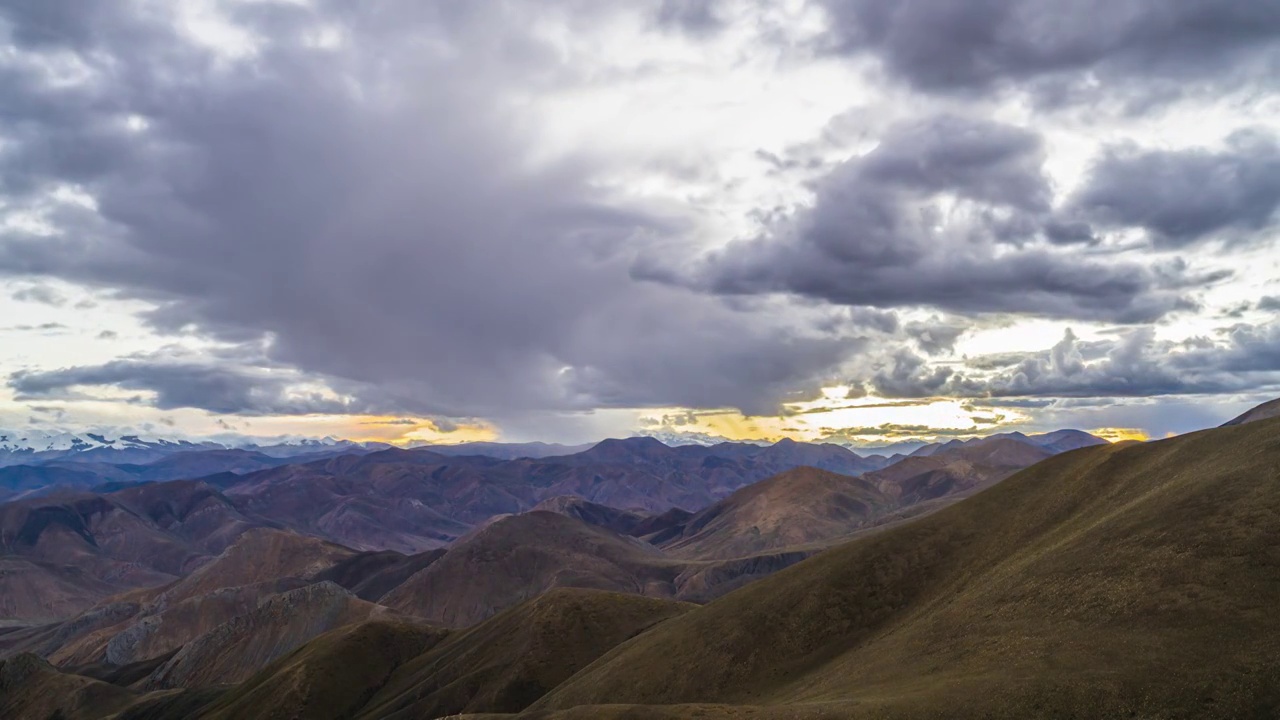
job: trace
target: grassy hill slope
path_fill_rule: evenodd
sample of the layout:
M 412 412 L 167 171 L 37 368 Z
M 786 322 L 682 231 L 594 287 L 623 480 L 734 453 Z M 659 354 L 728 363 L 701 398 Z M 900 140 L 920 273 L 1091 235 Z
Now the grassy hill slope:
M 841 546 L 672 620 L 617 648 L 534 705 L 540 711 L 598 704 L 724 703 L 759 707 L 716 711 L 751 717 L 1026 717 L 1126 716 L 1147 717 L 1271 717 L 1280 704 L 1280 485 L 1280 420 L 1269 420 L 1151 443 L 1086 448 L 1049 459 L 968 500 L 920 520 Z M 687 716 L 687 708 L 636 710 L 634 717 Z M 598 717 L 622 711 L 596 708 Z

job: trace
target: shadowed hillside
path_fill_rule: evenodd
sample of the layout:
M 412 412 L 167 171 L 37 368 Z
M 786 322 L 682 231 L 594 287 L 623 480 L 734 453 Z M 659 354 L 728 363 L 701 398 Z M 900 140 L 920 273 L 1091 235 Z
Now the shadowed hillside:
M 170 659 L 152 673 L 141 686 L 146 689 L 178 687 L 206 687 L 240 682 L 285 653 L 330 630 L 386 615 L 386 609 L 359 599 L 333 583 L 321 582 L 272 596 L 250 611 L 231 619 L 187 643 Z
M 202 483 L 185 481 L 135 487 L 105 495 L 81 494 L 64 497 L 34 499 L 0 505 L 0 566 L 7 569 L 0 577 L 0 618 L 31 620 L 62 618 L 86 609 L 108 595 L 141 587 L 161 585 L 189 574 L 236 541 L 245 531 L 272 523 L 244 511 L 220 492 Z
M 409 719 L 461 712 L 515 712 L 524 708 L 613 647 L 660 622 L 684 613 L 695 605 L 593 590 L 560 588 L 512 608 L 472 628 L 452 634 L 432 650 L 402 666 L 359 714 L 361 718 Z
M 732 716 L 963 717 L 1104 716 L 1264 717 L 1280 708 L 1280 545 L 1280 419 L 1149 443 L 1089 448 L 1052 458 L 972 498 L 913 523 L 839 547 L 682 616 L 618 648 L 534 705 L 543 711 L 595 704 L 724 703 L 775 707 Z M 640 712 L 634 717 L 685 717 L 689 708 Z

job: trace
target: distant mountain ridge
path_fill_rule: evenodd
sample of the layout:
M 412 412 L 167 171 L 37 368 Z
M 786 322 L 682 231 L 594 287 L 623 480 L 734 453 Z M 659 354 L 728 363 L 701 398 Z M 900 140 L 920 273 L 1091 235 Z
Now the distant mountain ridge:
M 306 438 L 263 445 L 254 442 L 224 443 L 209 440 L 195 441 L 159 437 L 146 438 L 136 435 L 112 437 L 97 433 L 48 432 L 31 429 L 18 431 L 0 429 L 0 466 L 41 464 L 55 461 L 118 464 L 133 463 L 146 464 L 180 453 L 223 450 L 239 450 L 255 452 L 270 457 L 282 459 L 308 454 L 339 451 L 356 452 L 389 447 L 383 443 L 366 443 L 330 438 L 312 439 Z
M 1080 430 L 1064 429 L 1042 434 L 1029 435 L 1019 432 L 1002 433 L 963 440 L 957 439 L 942 443 L 935 443 L 923 446 L 908 455 L 914 457 L 933 455 L 939 451 L 974 445 L 1001 439 L 1010 439 L 1045 448 L 1055 453 L 1108 443 L 1107 441 Z

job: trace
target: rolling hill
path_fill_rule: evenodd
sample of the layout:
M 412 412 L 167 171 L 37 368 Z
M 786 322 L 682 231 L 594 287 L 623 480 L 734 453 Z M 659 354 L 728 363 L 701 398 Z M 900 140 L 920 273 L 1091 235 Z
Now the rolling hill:
M 450 548 L 442 557 L 381 598 L 381 603 L 406 615 L 412 615 L 440 625 L 456 627 L 470 626 L 508 607 L 557 587 L 588 588 L 668 598 L 676 596 L 674 581 L 683 566 L 668 559 L 650 545 L 556 513 L 540 511 L 501 518 Z
M 780 548 L 802 546 L 847 535 L 893 506 L 893 500 L 866 480 L 802 466 L 749 486 L 695 514 L 684 523 L 680 536 L 663 543 L 660 547 L 674 556 L 695 559 L 725 559 L 746 556 Z
M 775 717 L 1266 717 L 1280 709 L 1280 622 L 1273 611 L 1280 597 L 1280 420 L 1269 420 L 1150 443 L 1088 448 L 1051 458 L 974 497 L 911 523 L 840 546 L 671 621 L 619 647 L 535 704 L 530 717 L 622 717 L 615 709 L 574 707 L 606 704 L 655 706 L 627 717 L 687 717 L 696 703 L 750 706 L 706 716 Z
M 460 625 L 466 615 L 488 617 L 464 629 L 445 631 L 393 620 L 358 621 L 286 651 L 323 614 L 267 609 L 224 644 L 210 641 L 145 665 L 83 671 L 99 680 L 52 668 L 29 654 L 8 659 L 0 669 L 3 710 L 81 718 L 254 718 L 287 717 L 418 718 L 468 711 L 489 719 L 508 711 L 527 719 L 826 718 L 1274 717 L 1280 704 L 1280 548 L 1280 419 L 1268 419 L 1154 442 L 1087 447 L 1050 457 L 996 484 L 950 487 L 967 498 L 929 514 L 866 533 L 697 608 L 664 599 L 716 563 L 761 562 L 762 555 L 725 561 L 675 560 L 641 543 L 566 515 L 542 511 L 501 518 L 475 531 L 388 596 Z M 138 678 L 157 677 L 185 651 L 194 685 L 236 678 L 237 659 L 255 667 L 284 653 L 233 687 L 143 692 Z M 891 498 L 880 486 L 805 470 L 772 484 L 795 489 Z M 963 447 L 962 480 L 976 467 L 1001 468 L 1025 454 L 1004 440 Z M 407 559 L 355 554 L 325 569 L 356 584 Z M 329 603 L 367 607 L 330 582 L 304 587 Z M 566 586 L 622 585 L 626 594 Z M 756 508 L 749 500 L 728 508 L 750 517 Z M 911 481 L 918 472 L 880 481 Z

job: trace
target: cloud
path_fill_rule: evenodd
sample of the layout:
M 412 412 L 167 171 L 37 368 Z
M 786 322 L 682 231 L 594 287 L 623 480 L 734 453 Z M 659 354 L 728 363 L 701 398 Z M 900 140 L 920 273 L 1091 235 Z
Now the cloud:
M 1264 296 L 1259 301 L 1257 306 L 1259 310 L 1280 311 L 1280 297 L 1274 296 Z
M 66 298 L 55 289 L 46 285 L 31 285 L 15 291 L 11 296 L 15 301 L 39 303 L 57 307 L 65 306 Z
M 28 324 L 17 325 L 7 329 L 15 331 L 28 332 L 41 332 L 49 334 L 57 333 L 69 329 L 65 324 L 57 322 L 47 322 L 36 325 Z
M 956 342 L 970 327 L 970 323 L 956 319 L 946 320 L 937 317 L 933 317 L 926 321 L 916 321 L 908 323 L 905 327 L 906 334 L 914 339 L 921 349 L 929 355 L 937 355 L 954 352 Z
M 908 0 L 890 3 L 873 0 L 821 0 L 831 17 L 831 42 L 838 51 L 853 54 L 870 53 L 881 60 L 887 72 L 921 90 L 944 93 L 983 92 L 1015 85 L 1058 95 L 1086 92 L 1092 97 L 1107 91 L 1178 96 L 1208 82 L 1219 88 L 1251 84 L 1273 86 L 1280 60 L 1280 8 L 1266 0 L 1207 2 L 1203 0 L 1123 0 L 1089 5 L 1087 9 L 1059 0 Z
M 858 335 L 823 328 L 831 311 L 778 305 L 748 314 L 702 294 L 630 280 L 629 267 L 637 251 L 685 232 L 688 218 L 600 183 L 601 161 L 590 156 L 539 156 L 536 118 L 518 98 L 578 82 L 581 71 L 549 40 L 530 32 L 534 17 L 573 29 L 602 23 L 631 6 L 564 1 L 534 8 L 487 1 L 459 4 L 393 2 L 374 8 L 343 3 L 231 5 L 222 19 L 247 38 L 237 56 L 187 36 L 167 6 L 32 4 L 0 10 L 24 60 L 0 65 L 1 125 L 0 186 L 17 211 L 41 218 L 45 231 L 8 227 L 0 237 L 0 274 L 59 278 L 153 304 L 144 318 L 155 330 L 235 344 L 269 341 L 270 365 L 353 386 L 370 410 L 437 416 L 497 418 L 608 407 L 690 405 L 768 410 L 797 388 L 811 386 L 865 344 Z M 16 381 L 24 392 L 39 394 L 76 382 L 153 390 L 158 404 L 235 412 L 340 410 L 328 401 L 293 398 L 266 377 L 237 369 L 124 361 L 97 367 L 32 374 Z M 59 62 L 70 66 L 75 82 L 55 83 Z M 644 22 L 657 23 L 658 7 L 641 7 Z M 708 6 L 678 22 L 698 25 Z M 315 40 L 337 27 L 334 43 Z
M 1095 406 L 1094 398 L 1110 404 L 1117 398 L 1235 393 L 1280 390 L 1280 323 L 1258 325 L 1238 324 L 1222 330 L 1217 339 L 1200 337 L 1178 342 L 1159 339 L 1152 326 L 1127 329 L 1112 339 L 1084 342 L 1068 329 L 1061 341 L 1046 351 L 1027 353 L 1003 353 L 993 358 L 985 356 L 967 359 L 961 366 L 932 364 L 907 350 L 900 350 L 872 383 L 885 396 L 910 398 L 936 396 L 979 398 L 1078 398 Z M 978 401 L 993 406 L 1006 406 L 1008 402 Z
M 74 399 L 87 397 L 75 388 L 107 387 L 155 394 L 147 403 L 159 409 L 197 408 L 214 413 L 245 415 L 288 415 L 361 413 L 366 409 L 353 399 L 336 396 L 332 390 L 286 370 L 225 362 L 218 363 L 187 358 L 152 355 L 116 360 L 99 365 L 74 367 L 45 371 L 18 371 L 10 374 L 8 382 L 17 400 Z
M 1081 190 L 1070 199 L 1068 211 L 1113 228 L 1139 227 L 1145 229 L 1156 245 L 1177 247 L 1208 238 L 1257 239 L 1257 232 L 1275 226 L 1280 205 L 1280 145 L 1273 134 L 1260 131 L 1238 131 L 1227 138 L 1220 152 L 1207 149 L 1149 150 L 1130 144 L 1110 148 L 1093 167 Z
M 637 277 L 691 286 L 722 295 L 782 293 L 844 305 L 886 308 L 924 305 L 954 313 L 1007 313 L 1132 323 L 1155 320 L 1172 311 L 1194 306 L 1186 294 L 1187 287 L 1221 280 L 1225 275 L 1195 275 L 1179 260 L 1160 266 L 1118 256 L 1096 256 L 1076 250 L 1066 252 L 1041 239 L 1050 215 L 1051 188 L 1042 170 L 1044 157 L 1041 139 L 1034 132 L 999 123 L 947 114 L 901 123 L 890 129 L 874 150 L 843 163 L 817 184 L 814 206 L 800 210 L 756 238 L 737 241 L 699 260 L 690 271 L 666 258 L 643 257 L 633 270 Z

